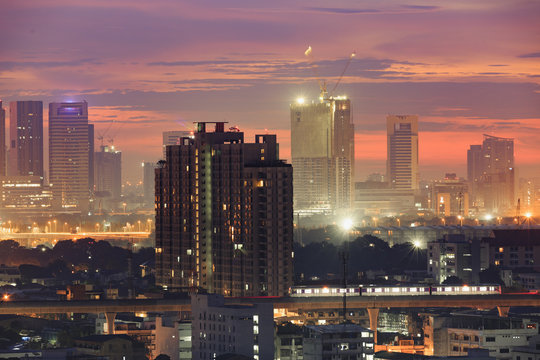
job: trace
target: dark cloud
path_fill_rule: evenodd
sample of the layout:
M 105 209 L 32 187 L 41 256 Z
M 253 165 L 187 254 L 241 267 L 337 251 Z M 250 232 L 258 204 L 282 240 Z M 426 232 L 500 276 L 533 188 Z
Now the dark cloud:
M 346 8 L 340 8 L 320 7 L 309 7 L 305 10 L 327 13 L 338 14 L 362 14 L 379 13 L 380 11 L 381 10 L 372 9 L 368 9 Z
M 540 52 L 536 52 L 534 53 L 530 53 L 519 55 L 517 56 L 520 58 L 540 58 Z
M 420 5 L 402 5 L 401 8 L 420 10 L 436 10 L 441 8 L 438 6 Z

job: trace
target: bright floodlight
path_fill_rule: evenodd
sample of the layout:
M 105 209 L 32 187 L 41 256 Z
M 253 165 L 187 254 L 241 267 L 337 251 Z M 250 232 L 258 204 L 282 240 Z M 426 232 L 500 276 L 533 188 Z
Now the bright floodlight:
M 491 214 L 486 214 L 485 216 L 485 220 L 490 221 L 494 218 L 493 217 Z
M 352 229 L 353 225 L 353 220 L 350 218 L 346 218 L 342 220 L 341 225 L 342 229 L 348 231 Z
M 413 243 L 414 247 L 419 248 L 420 248 L 421 244 L 422 243 L 418 240 L 417 240 L 413 241 Z
M 305 100 L 303 97 L 301 97 L 297 99 L 297 103 L 300 104 L 304 104 Z
M 529 218 L 533 215 L 529 212 L 527 212 L 525 215 L 526 218 Z

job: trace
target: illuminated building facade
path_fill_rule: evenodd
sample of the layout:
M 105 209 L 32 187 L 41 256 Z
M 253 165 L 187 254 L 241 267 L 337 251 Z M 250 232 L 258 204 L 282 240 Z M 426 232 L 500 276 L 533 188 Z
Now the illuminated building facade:
M 94 154 L 94 167 L 95 181 L 94 179 L 96 197 L 100 193 L 106 197 L 110 197 L 114 199 L 119 199 L 121 196 L 121 155 L 123 154 L 112 146 L 101 146 L 101 151 Z
M 49 103 L 49 169 L 50 173 L 49 180 L 53 193 L 53 208 L 58 209 L 68 209 L 84 211 L 88 211 L 90 191 L 89 186 L 90 158 L 90 128 L 88 122 L 88 102 L 77 102 L 75 103 Z
M 6 146 L 5 142 L 6 134 L 5 115 L 5 111 L 2 105 L 2 101 L 0 99 L 0 176 L 6 176 L 7 167 Z
M 166 160 L 158 163 L 155 182 L 156 206 L 156 284 L 168 289 L 202 288 L 214 293 L 230 296 L 285 295 L 292 284 L 293 271 L 292 266 L 292 167 L 279 160 L 279 153 L 275 135 L 256 135 L 255 143 L 244 143 L 244 133 L 236 131 L 224 131 L 224 123 L 218 122 L 213 133 L 206 130 L 207 123 L 200 123 L 193 137 L 183 137 L 179 145 L 167 146 Z
M 516 204 L 514 200 L 515 195 L 514 140 L 510 138 L 502 138 L 484 134 L 484 140 L 482 145 L 472 145 L 468 151 L 467 156 L 468 180 L 471 185 L 473 204 L 477 207 L 496 214 L 508 214 L 514 215 Z
M 10 164 L 8 174 L 18 176 L 31 175 L 40 177 L 44 177 L 43 164 L 43 105 L 42 101 L 15 101 L 10 103 L 10 143 L 9 150 Z
M 350 209 L 352 205 L 352 197 L 354 169 L 354 126 L 352 119 L 351 103 L 349 99 L 337 97 L 323 100 L 319 102 L 309 103 L 300 100 L 290 106 L 291 114 L 291 151 L 294 174 L 294 206 L 295 212 L 304 213 L 329 213 L 338 210 Z
M 415 115 L 387 115 L 387 177 L 391 188 L 396 189 L 410 189 L 417 190 L 419 186 L 418 149 L 418 117 Z
M 43 179 L 38 176 L 25 175 L 27 176 L 6 176 L 0 177 L 0 207 L 11 211 L 46 210 L 51 207 L 52 197 L 52 193 L 49 187 L 43 185 Z

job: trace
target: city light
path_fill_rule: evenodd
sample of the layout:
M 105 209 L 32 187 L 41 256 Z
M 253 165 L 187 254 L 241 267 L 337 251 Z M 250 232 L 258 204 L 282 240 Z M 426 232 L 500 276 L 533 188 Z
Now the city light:
M 353 225 L 353 220 L 350 218 L 346 218 L 344 219 L 343 219 L 340 225 L 343 230 L 348 231 L 352 229 Z
M 296 100 L 298 104 L 303 104 L 305 103 L 305 99 L 302 97 L 298 98 L 296 99 L 298 100 Z

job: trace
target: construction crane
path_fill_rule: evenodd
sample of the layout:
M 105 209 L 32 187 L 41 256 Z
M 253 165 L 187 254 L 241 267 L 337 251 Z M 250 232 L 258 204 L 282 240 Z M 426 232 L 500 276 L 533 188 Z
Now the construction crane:
M 320 101 L 327 101 L 332 99 L 335 91 L 340 83 L 350 64 L 353 58 L 356 57 L 356 52 L 352 52 L 347 62 L 336 83 L 330 92 L 330 94 L 327 90 L 327 85 L 326 80 L 321 80 L 320 76 L 318 72 L 318 68 L 314 62 L 312 51 L 312 47 L 308 45 L 308 47 L 304 54 L 308 58 L 309 62 L 312 67 L 320 89 Z
M 104 145 L 104 140 L 105 136 L 111 128 L 114 122 L 114 120 L 111 120 L 111 121 L 105 130 L 103 131 L 98 132 L 98 134 L 97 139 L 100 140 L 101 144 L 101 147 L 105 146 Z

